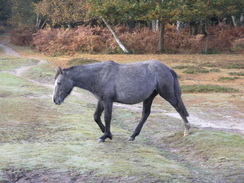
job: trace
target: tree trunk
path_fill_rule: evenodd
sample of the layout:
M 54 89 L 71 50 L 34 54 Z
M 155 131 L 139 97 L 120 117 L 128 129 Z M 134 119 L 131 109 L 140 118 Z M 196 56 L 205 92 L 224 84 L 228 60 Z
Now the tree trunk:
M 136 21 L 132 20 L 131 19 L 128 23 L 128 25 L 130 29 L 131 32 L 136 26 Z
M 164 43 L 164 38 L 165 26 L 165 22 L 159 22 L 159 37 L 158 48 L 159 52 L 163 52 L 165 50 Z
M 232 15 L 231 18 L 232 18 L 232 22 L 234 27 L 237 27 L 236 19 L 235 16 Z
M 123 51 L 124 53 L 129 54 L 130 52 L 123 44 L 119 38 L 117 34 L 114 30 L 103 17 L 101 17 L 105 24 L 108 28 L 114 37 L 119 46 Z
M 240 18 L 240 26 L 243 27 L 244 27 L 244 13 L 241 13 Z
M 153 20 L 151 21 L 152 25 L 152 31 L 158 31 L 158 20 Z
M 200 26 L 201 34 L 203 34 L 206 38 L 207 34 L 206 32 L 205 29 L 206 31 L 205 26 L 205 21 L 202 20 L 200 23 Z
M 185 26 L 182 24 L 185 24 L 181 21 L 178 21 L 177 19 L 176 26 L 176 31 L 178 35 L 181 31 L 181 29 Z
M 208 52 L 209 40 L 209 36 L 208 25 L 208 21 L 206 18 L 205 23 L 205 28 L 206 38 L 206 42 L 204 52 L 207 53 Z

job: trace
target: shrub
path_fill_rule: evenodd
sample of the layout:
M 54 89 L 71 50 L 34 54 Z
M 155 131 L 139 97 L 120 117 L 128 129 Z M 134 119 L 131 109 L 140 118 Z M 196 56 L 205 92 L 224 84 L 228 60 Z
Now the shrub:
M 35 34 L 34 33 L 33 42 L 37 50 L 53 54 L 68 54 L 77 52 L 98 53 L 121 53 L 120 49 L 113 37 L 111 33 L 107 28 L 86 26 L 80 26 L 73 29 L 65 29 L 61 28 L 57 29 L 47 29 L 41 30 Z M 158 32 L 146 27 L 142 28 L 136 28 L 130 31 L 127 27 L 116 26 L 115 29 L 121 40 L 133 53 L 144 54 L 153 54 L 158 53 L 157 47 L 158 41 Z M 187 28 L 183 30 L 180 34 L 176 33 L 175 26 L 167 25 L 165 32 L 165 51 L 169 53 L 201 53 L 205 46 L 206 38 L 202 35 L 190 36 Z M 244 28 L 232 28 L 222 23 L 221 25 L 209 28 L 210 35 L 209 48 L 213 53 L 228 52 L 233 52 L 233 45 L 235 44 L 238 51 L 242 45 L 242 41 L 235 41 L 240 39 L 244 32 Z
M 36 31 L 35 27 L 31 26 L 24 26 L 17 28 L 12 31 L 10 37 L 10 42 L 15 45 L 20 46 L 31 46 L 32 44 L 33 39 L 32 38 L 33 33 L 37 32 Z

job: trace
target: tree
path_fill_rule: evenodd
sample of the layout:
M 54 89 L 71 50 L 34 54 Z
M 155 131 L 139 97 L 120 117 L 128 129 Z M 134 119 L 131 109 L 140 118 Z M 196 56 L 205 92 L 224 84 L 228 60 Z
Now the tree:
M 120 0 L 113 0 L 115 1 L 107 0 L 102 0 L 104 1 L 98 0 L 90 0 L 88 6 L 88 17 L 94 17 L 102 20 L 110 31 L 121 49 L 122 49 L 124 53 L 128 54 L 131 52 L 130 51 L 122 42 L 119 37 L 110 24 L 109 21 L 114 23 L 117 21 L 121 22 L 126 21 L 128 21 L 128 16 L 122 14 L 126 11 L 123 8 L 125 4 L 128 1 L 124 1 L 124 3 Z
M 210 18 L 215 17 L 213 16 L 222 17 L 231 16 L 232 14 L 237 12 L 240 7 L 242 6 L 241 10 L 242 8 L 243 10 L 243 1 L 241 0 L 232 0 L 234 1 L 220 0 L 182 0 L 181 12 L 179 17 L 181 21 L 192 22 L 203 22 L 204 31 L 206 36 L 206 42 L 204 52 L 208 52 L 209 35 L 208 26 Z
M 167 22 L 175 20 L 179 11 L 178 9 L 182 0 L 113 0 L 115 1 L 107 0 L 90 0 L 91 5 L 90 8 L 90 12 L 94 13 L 98 17 L 102 17 L 107 20 L 113 23 L 118 22 L 126 22 L 134 20 L 141 21 L 141 20 L 146 21 L 159 20 L 159 39 L 158 48 L 159 52 L 164 51 L 164 33 L 165 25 Z
M 0 21 L 5 22 L 7 21 L 11 14 L 10 2 L 7 0 L 0 0 Z
M 45 19 L 42 21 L 48 21 L 52 26 L 59 25 L 66 25 L 70 26 L 73 24 L 83 21 L 86 13 L 86 9 L 85 8 L 86 4 L 86 0 L 43 0 L 36 4 L 36 12 L 39 19 Z
M 165 24 L 168 22 L 172 21 L 176 21 L 178 16 L 180 12 L 179 11 L 181 3 L 181 0 L 153 0 L 149 2 L 147 2 L 149 10 L 147 15 L 148 17 L 147 18 L 151 20 L 156 19 L 159 21 L 159 36 L 158 49 L 161 53 L 162 52 L 165 50 L 164 42 Z
M 9 4 L 10 8 L 10 15 L 8 19 L 8 23 L 14 26 L 29 25 L 33 25 L 35 21 L 36 17 L 35 13 L 34 12 L 34 7 L 33 2 L 36 2 L 32 0 L 10 0 Z

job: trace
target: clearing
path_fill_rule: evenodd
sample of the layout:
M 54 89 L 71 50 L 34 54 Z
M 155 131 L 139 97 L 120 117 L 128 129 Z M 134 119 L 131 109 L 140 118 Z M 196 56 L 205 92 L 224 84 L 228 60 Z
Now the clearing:
M 218 183 L 237 182 L 243 182 L 244 178 L 244 85 L 244 64 L 243 55 L 99 55 L 79 54 L 71 56 L 55 57 L 48 57 L 29 49 L 10 45 L 7 37 L 0 37 L 0 137 L 0 183 L 15 182 L 23 183 L 36 182 L 171 182 L 214 182 Z M 81 58 L 80 62 L 95 60 L 101 61 L 112 60 L 122 63 L 126 63 L 150 59 L 157 59 L 174 68 L 179 75 L 183 91 L 183 99 L 190 114 L 189 120 L 192 125 L 192 134 L 183 138 L 183 124 L 178 115 L 170 105 L 158 96 L 155 100 L 152 107 L 152 112 L 141 133 L 134 142 L 125 141 L 133 131 L 139 121 L 142 105 L 124 105 L 118 104 L 114 105 L 112 124 L 113 141 L 108 140 L 104 143 L 98 143 L 97 139 L 101 136 L 101 132 L 93 120 L 96 100 L 90 93 L 80 89 L 75 89 L 62 106 L 56 106 L 51 102 L 54 69 L 58 65 L 69 67 L 69 61 L 76 58 Z M 199 86 L 203 87 L 206 93 L 195 89 Z M 192 85 L 194 90 L 189 90 Z M 210 91 L 209 86 L 214 86 Z M 222 86 L 221 91 L 217 86 Z M 235 90 L 226 90 L 230 88 Z

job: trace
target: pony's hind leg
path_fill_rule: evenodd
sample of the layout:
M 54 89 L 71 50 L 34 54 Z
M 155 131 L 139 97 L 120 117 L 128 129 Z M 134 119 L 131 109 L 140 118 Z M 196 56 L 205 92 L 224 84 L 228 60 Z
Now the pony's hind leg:
M 184 136 L 186 136 L 190 134 L 190 127 L 191 129 L 190 124 L 188 121 L 186 116 L 182 115 L 181 114 L 182 120 L 183 118 L 185 128 L 184 132 Z
M 128 140 L 129 141 L 134 141 L 136 136 L 139 135 L 140 132 L 145 122 L 150 114 L 151 110 L 151 107 L 153 100 L 158 93 L 155 90 L 144 102 L 143 100 L 143 105 L 142 116 L 140 121 L 134 132 Z
M 161 95 L 160 93 L 161 97 L 162 97 L 171 104 L 180 115 L 184 123 L 185 130 L 184 131 L 184 136 L 189 135 L 190 133 L 190 128 L 191 128 L 189 123 L 187 119 L 188 113 L 180 96 L 178 96 L 178 98 L 173 94 L 168 93 L 167 95 Z

